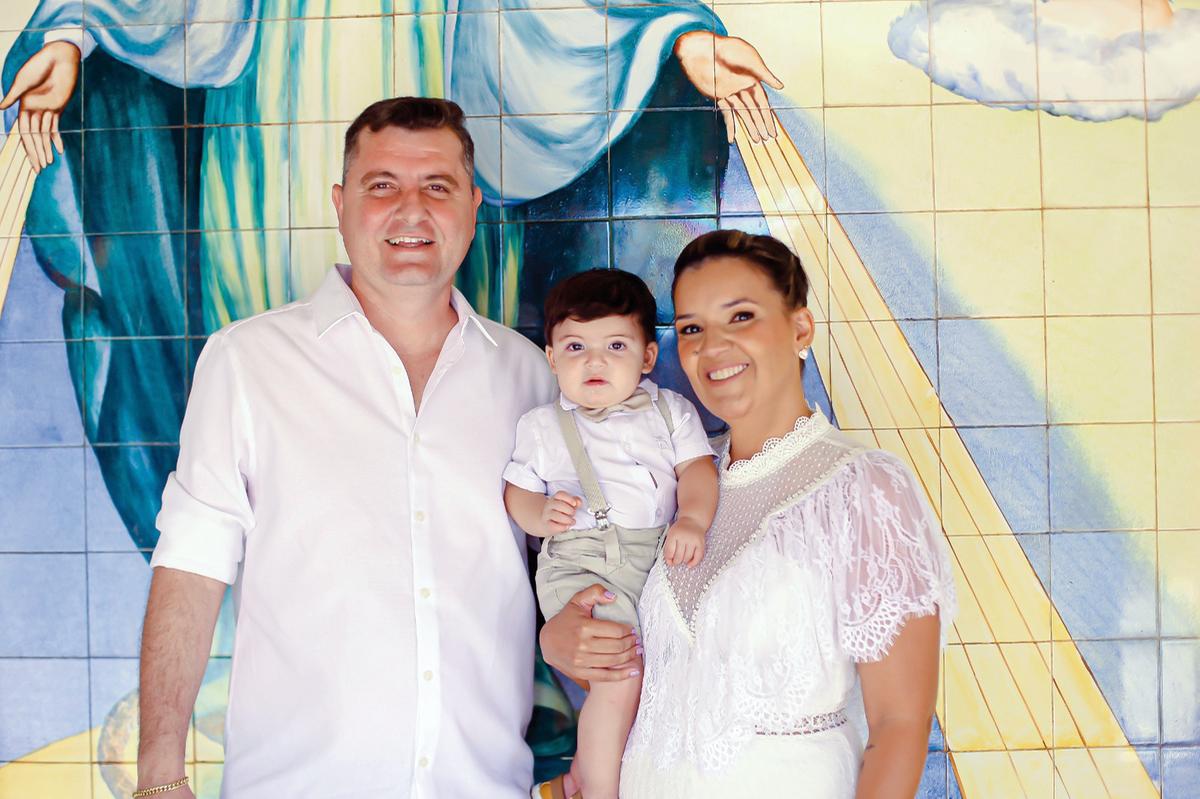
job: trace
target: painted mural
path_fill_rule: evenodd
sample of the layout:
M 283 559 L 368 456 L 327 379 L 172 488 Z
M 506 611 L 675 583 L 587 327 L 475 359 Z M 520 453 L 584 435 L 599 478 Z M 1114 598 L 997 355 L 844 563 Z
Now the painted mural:
M 138 644 L 161 488 L 173 462 L 192 366 L 206 335 L 233 320 L 306 295 L 342 252 L 328 189 L 340 176 L 341 137 L 350 118 L 374 99 L 408 93 L 451 97 L 469 113 L 484 204 L 460 284 L 476 308 L 537 338 L 544 290 L 564 274 L 601 265 L 638 272 L 660 297 L 660 382 L 687 391 L 673 358 L 669 285 L 672 260 L 689 238 L 722 225 L 772 233 L 796 249 L 809 271 L 819 331 L 808 392 L 841 427 L 902 455 L 920 478 L 951 542 L 962 609 L 947 647 L 921 797 L 1200 797 L 1200 518 L 1195 457 L 1200 445 L 1200 0 L 767 0 L 763 2 L 515 0 L 8 0 L 0 10 L 4 119 L 0 175 L 0 797 L 121 797 L 134 786 Z M 234 621 L 225 605 L 187 752 L 197 797 L 219 795 L 224 699 Z M 543 671 L 531 739 L 547 774 L 571 751 L 572 708 L 549 671 Z

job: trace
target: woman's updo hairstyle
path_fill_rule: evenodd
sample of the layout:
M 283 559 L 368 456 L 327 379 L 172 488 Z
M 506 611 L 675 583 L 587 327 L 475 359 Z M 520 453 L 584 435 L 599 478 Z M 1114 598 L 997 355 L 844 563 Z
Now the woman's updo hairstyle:
M 699 236 L 685 247 L 675 262 L 672 289 L 673 296 L 681 275 L 708 258 L 725 256 L 745 259 L 753 263 L 765 272 L 783 297 L 787 308 L 791 310 L 807 306 L 808 280 L 800 260 L 784 243 L 769 235 L 757 235 L 734 229 L 720 229 Z

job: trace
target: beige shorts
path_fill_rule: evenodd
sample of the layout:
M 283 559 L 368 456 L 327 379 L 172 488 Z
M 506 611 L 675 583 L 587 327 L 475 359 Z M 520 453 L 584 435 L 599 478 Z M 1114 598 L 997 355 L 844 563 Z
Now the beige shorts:
M 616 595 L 616 600 L 609 604 L 595 606 L 593 613 L 595 618 L 619 622 L 634 628 L 638 627 L 637 604 L 647 576 L 659 553 L 666 527 L 629 529 L 613 524 L 607 534 L 596 528 L 571 530 L 545 539 L 539 557 L 535 581 L 539 603 L 544 617 L 548 619 L 558 614 L 577 592 L 598 583 Z

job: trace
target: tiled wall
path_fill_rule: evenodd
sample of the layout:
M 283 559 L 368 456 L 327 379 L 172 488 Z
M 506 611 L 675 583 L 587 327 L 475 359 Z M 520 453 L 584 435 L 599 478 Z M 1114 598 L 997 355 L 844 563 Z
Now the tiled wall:
M 344 125 L 371 100 L 408 92 L 453 96 L 469 111 L 487 200 L 461 285 L 478 308 L 536 337 L 545 287 L 568 272 L 599 265 L 642 274 L 661 299 L 664 384 L 686 388 L 673 359 L 669 267 L 687 239 L 721 225 L 774 233 L 797 248 L 814 278 L 811 302 L 820 324 L 809 393 L 845 427 L 903 455 L 921 478 L 951 540 L 964 608 L 943 661 L 943 686 L 921 796 L 1200 796 L 1200 515 L 1195 458 L 1200 442 L 1200 120 L 1200 2 L 1181 0 L 1167 7 L 1114 0 L 1102 15 L 1070 1 L 896 0 L 590 4 L 581 0 L 428 0 L 80 2 L 13 0 L 0 9 L 5 92 L 50 33 L 75 36 L 87 52 L 58 119 L 65 151 L 35 177 L 17 141 L 0 155 L 0 284 L 8 286 L 0 330 L 0 797 L 121 797 L 131 786 L 136 740 L 136 660 L 160 484 L 171 466 L 191 365 L 207 333 L 229 320 L 305 294 L 342 253 L 328 191 L 339 175 Z M 671 50 L 678 36 L 694 30 L 718 33 L 717 86 L 749 87 L 747 53 L 757 53 L 784 88 L 763 88 L 780 133 L 761 146 L 740 133 L 732 145 L 702 73 L 689 76 Z M 217 796 L 231 619 L 224 609 L 189 748 L 198 796 Z

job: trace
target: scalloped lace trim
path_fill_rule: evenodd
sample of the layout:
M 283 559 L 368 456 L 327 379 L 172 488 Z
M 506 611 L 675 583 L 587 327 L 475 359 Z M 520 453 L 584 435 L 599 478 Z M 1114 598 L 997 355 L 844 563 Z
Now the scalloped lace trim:
M 740 485 L 760 478 L 775 471 L 833 427 L 819 409 L 814 409 L 811 415 L 799 417 L 791 431 L 781 437 L 772 437 L 765 442 L 761 450 L 749 458 L 730 463 L 728 449 L 722 455 L 719 472 L 723 482 L 732 485 Z

